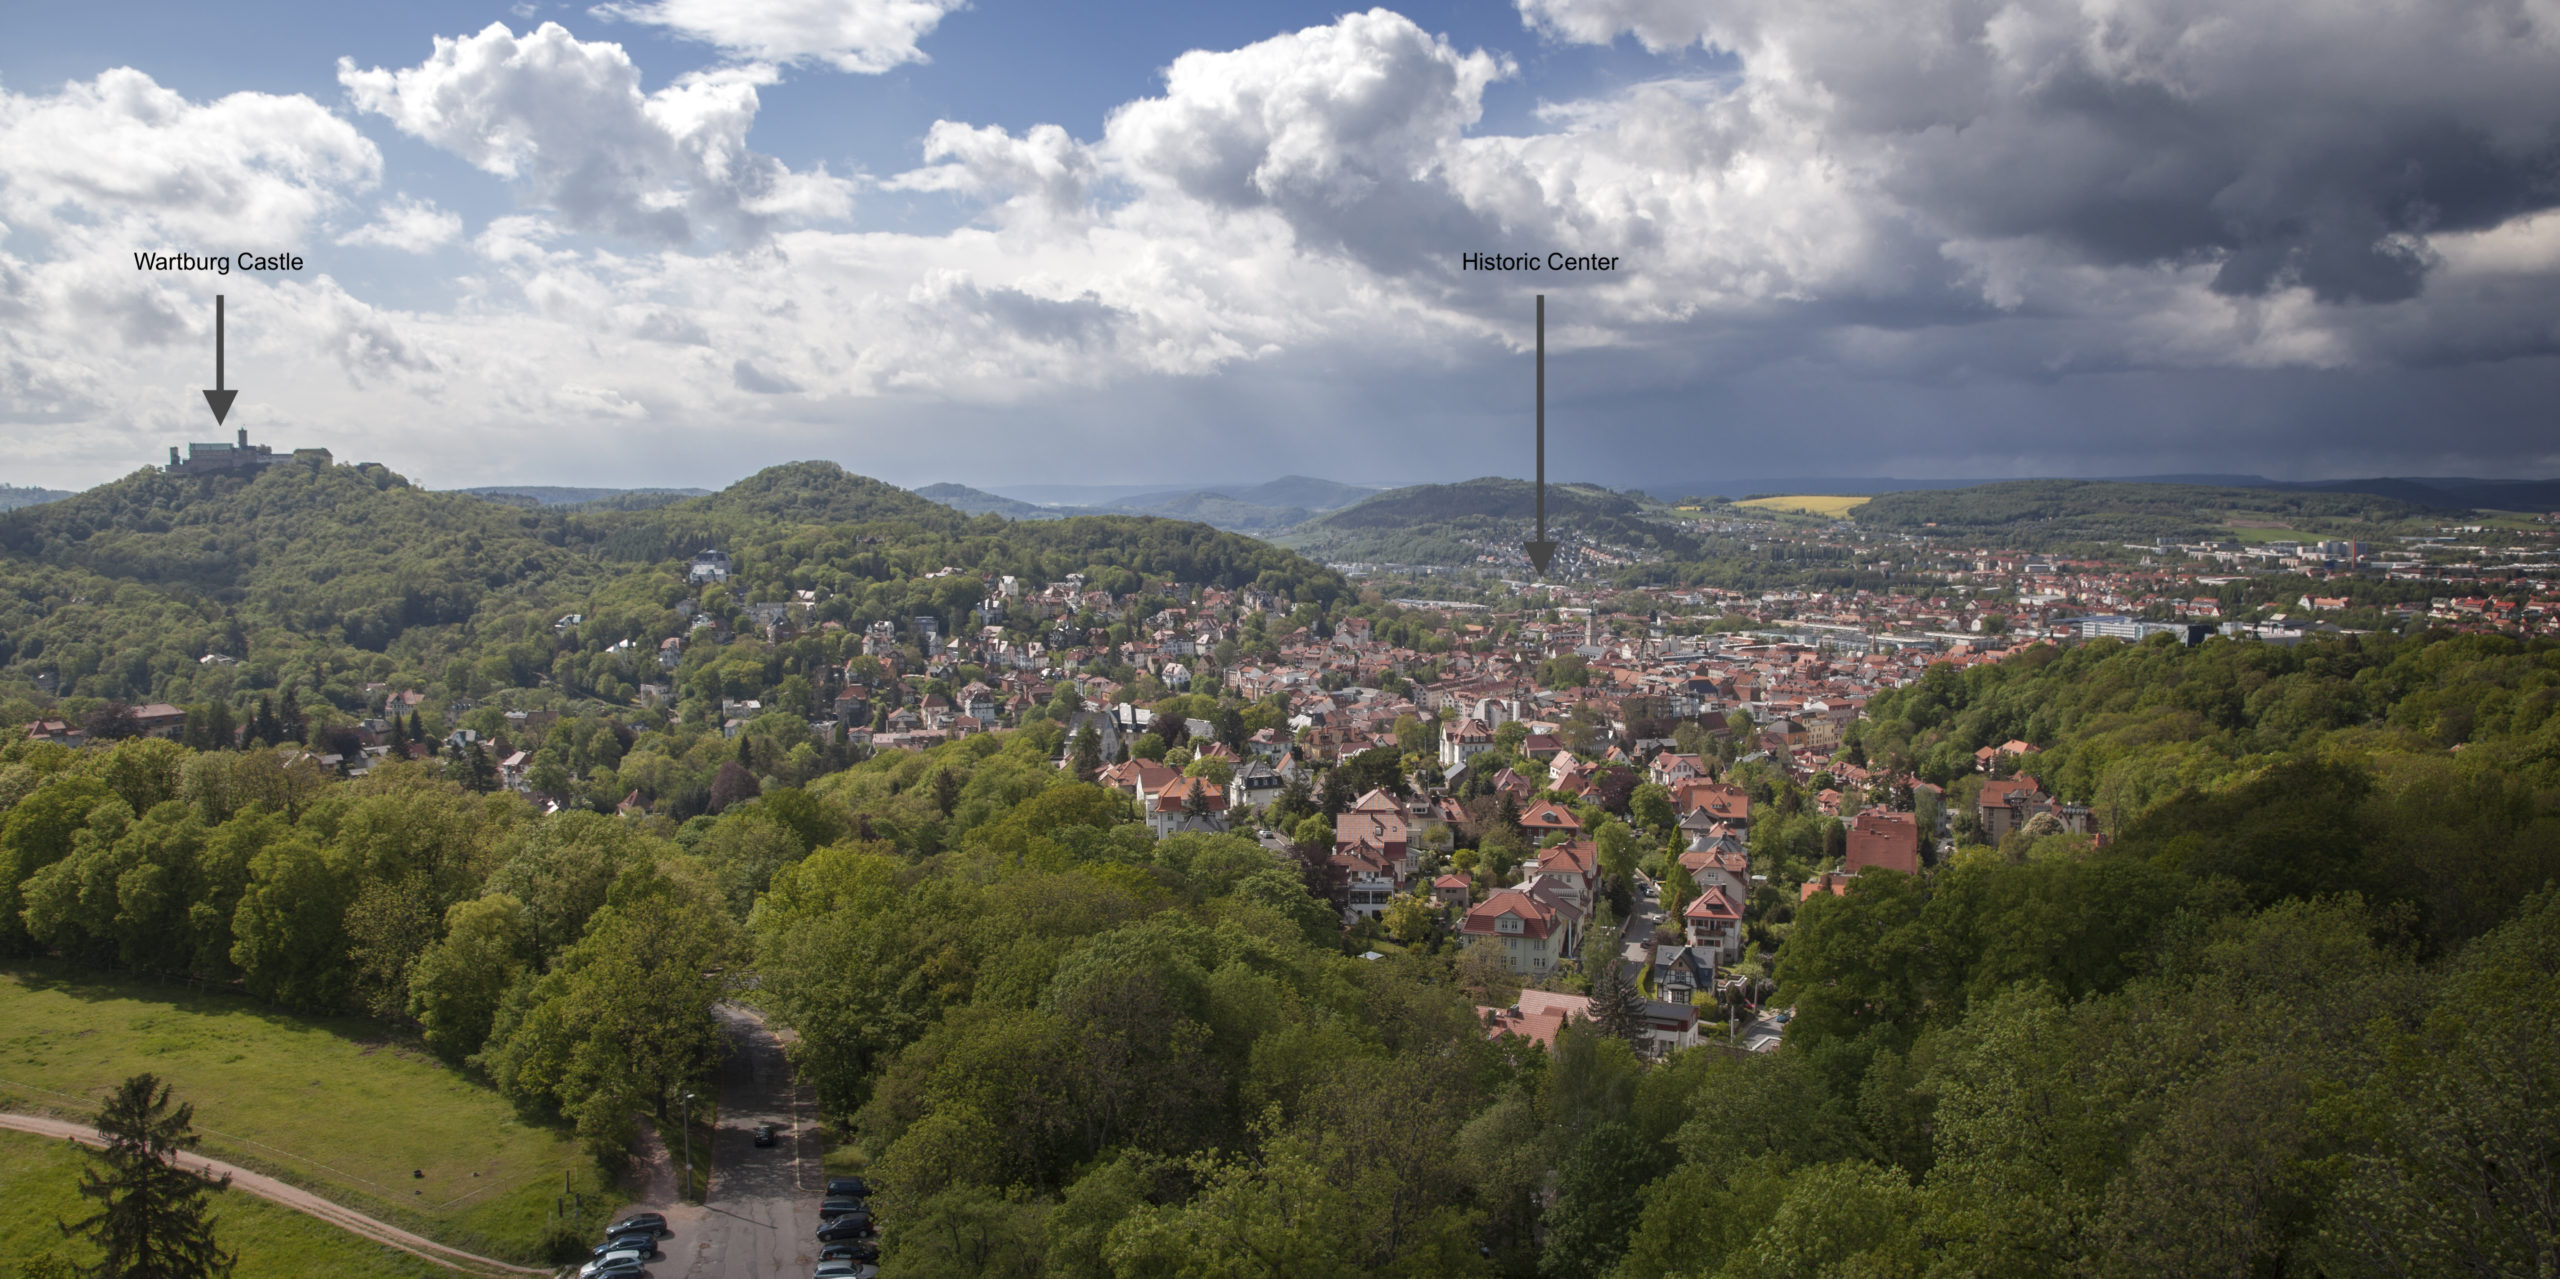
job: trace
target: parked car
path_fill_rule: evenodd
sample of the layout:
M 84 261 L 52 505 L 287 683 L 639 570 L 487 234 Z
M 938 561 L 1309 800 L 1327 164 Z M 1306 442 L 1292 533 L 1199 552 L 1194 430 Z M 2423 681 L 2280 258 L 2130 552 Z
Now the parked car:
M 876 1279 L 879 1270 L 873 1265 L 839 1261 L 820 1264 L 814 1273 L 813 1279 Z
M 666 1218 L 661 1214 L 653 1212 L 641 1212 L 628 1215 L 607 1228 L 607 1235 L 616 1235 L 646 1230 L 658 1235 L 668 1234 Z
M 818 1260 L 823 1261 L 849 1260 L 859 1262 L 874 1262 L 878 1260 L 878 1249 L 875 1243 L 865 1241 L 829 1243 L 821 1249 Z
M 848 1197 L 861 1198 L 867 1196 L 867 1183 L 862 1177 L 836 1177 L 828 1179 L 825 1188 L 826 1195 L 830 1197 Z
M 869 1237 L 875 1231 L 868 1212 L 858 1212 L 840 1216 L 820 1226 L 816 1233 L 816 1240 L 821 1243 L 852 1241 Z
M 616 1279 L 644 1273 L 646 1258 L 634 1249 L 614 1252 L 586 1264 L 579 1272 L 581 1279 Z
M 822 1221 L 828 1221 L 850 1213 L 867 1213 L 867 1205 L 863 1200 L 852 1198 L 829 1198 L 820 1205 L 819 1214 Z
M 657 1237 L 653 1231 L 634 1231 L 614 1235 L 591 1250 L 591 1258 L 600 1259 L 619 1251 L 636 1251 L 646 1258 L 657 1253 Z

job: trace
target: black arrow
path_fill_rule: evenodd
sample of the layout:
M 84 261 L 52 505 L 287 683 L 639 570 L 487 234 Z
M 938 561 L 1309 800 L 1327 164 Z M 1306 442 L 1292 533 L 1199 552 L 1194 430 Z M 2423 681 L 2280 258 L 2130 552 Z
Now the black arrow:
M 216 295 L 216 387 L 202 392 L 219 425 L 223 424 L 238 392 L 224 387 L 224 296 Z
M 1548 569 L 1557 545 L 1547 538 L 1544 504 L 1545 350 L 1544 327 L 1544 295 L 1536 295 L 1536 483 L 1535 494 L 1536 536 L 1523 547 L 1535 570 L 1542 576 Z

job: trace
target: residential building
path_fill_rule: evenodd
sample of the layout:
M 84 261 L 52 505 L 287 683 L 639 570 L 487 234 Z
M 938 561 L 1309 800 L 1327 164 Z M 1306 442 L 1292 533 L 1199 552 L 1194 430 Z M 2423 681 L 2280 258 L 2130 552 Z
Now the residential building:
M 1471 940 L 1482 936 L 1501 944 L 1505 958 L 1513 972 L 1536 979 L 1554 972 L 1561 962 L 1575 952 L 1582 912 L 1538 885 L 1500 889 L 1467 911 L 1460 932 Z
M 1915 814 L 1870 809 L 1858 813 L 1849 825 L 1844 867 L 1848 873 L 1854 874 L 1873 869 L 1891 870 L 1906 874 L 1917 874 L 1920 868 L 1920 837 Z
M 1177 777 L 1158 790 L 1147 810 L 1150 829 L 1157 837 L 1183 832 L 1222 833 L 1228 829 L 1228 801 L 1222 788 L 1206 778 Z
M 1494 743 L 1492 731 L 1482 720 L 1470 717 L 1444 725 L 1441 734 L 1439 761 L 1444 769 L 1460 767 L 1476 756 L 1490 750 Z

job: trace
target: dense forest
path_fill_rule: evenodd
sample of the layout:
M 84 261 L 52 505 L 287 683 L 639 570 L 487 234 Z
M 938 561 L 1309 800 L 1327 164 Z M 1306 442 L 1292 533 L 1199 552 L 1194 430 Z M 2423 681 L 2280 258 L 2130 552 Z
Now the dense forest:
M 261 752 L 197 752 L 156 740 L 85 750 L 21 741 L 0 751 L 6 948 L 226 982 L 290 1007 L 360 1010 L 404 1026 L 535 1113 L 558 1115 L 615 1158 L 631 1119 L 711 1068 L 714 997 L 749 998 L 799 1033 L 796 1060 L 874 1183 L 891 1275 L 1574 1275 L 2533 1274 L 2560 1255 L 2560 897 L 2553 738 L 2560 649 L 2481 638 L 2358 645 L 2097 644 L 1929 679 L 1878 702 L 1853 751 L 1926 760 L 1979 739 L 2025 734 L 2046 748 L 2024 762 L 2061 795 L 2105 800 L 2105 842 L 2047 830 L 1965 850 L 1914 878 L 1877 871 L 1797 909 L 1776 955 L 1777 1003 L 1795 1012 L 1780 1052 L 1696 1048 L 1653 1063 L 1599 1027 L 1576 1022 L 1550 1050 L 1486 1034 L 1475 1008 L 1512 999 L 1506 979 L 1437 932 L 1358 958 L 1305 869 L 1238 835 L 1148 836 L 1124 799 L 1059 768 L 1056 724 L 888 754 L 752 793 L 684 822 L 533 809 L 398 763 L 343 782 Z
M 103 701 L 223 705 L 235 723 L 247 720 L 259 699 L 297 692 L 306 712 L 327 720 L 380 710 L 366 684 L 415 688 L 441 703 L 513 688 L 558 710 L 622 708 L 657 670 L 655 644 L 684 627 L 676 606 L 699 593 L 685 583 L 684 560 L 710 546 L 731 554 L 736 576 L 701 601 L 728 624 L 745 605 L 819 595 L 806 621 L 856 633 L 871 621 L 932 616 L 952 635 L 970 625 L 991 576 L 1012 574 L 1035 586 L 1083 572 L 1098 588 L 1135 597 L 1151 585 L 1258 586 L 1284 599 L 1321 605 L 1346 593 L 1340 577 L 1271 545 L 1195 524 L 1122 515 L 1026 524 L 971 517 L 824 462 L 773 467 L 716 494 L 647 509 L 521 508 L 463 494 L 426 492 L 379 466 L 275 466 L 252 478 L 140 472 L 65 500 L 0 515 L 0 705 L 14 693 L 18 720 L 60 697 L 74 718 Z M 794 672 L 845 653 L 774 654 L 771 680 L 734 696 L 752 697 Z

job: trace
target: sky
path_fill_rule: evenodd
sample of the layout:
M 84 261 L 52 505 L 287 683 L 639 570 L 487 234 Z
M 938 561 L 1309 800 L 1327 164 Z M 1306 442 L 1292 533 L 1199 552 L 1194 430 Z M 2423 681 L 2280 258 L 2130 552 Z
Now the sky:
M 1530 473 L 1536 296 L 1545 295 L 1550 476 L 1701 491 L 1758 477 L 2560 475 L 2560 0 L 1432 0 L 1360 12 L 1274 0 L 1059 5 L 1053 0 L 669 0 L 371 5 L 0 2 L 0 482 L 84 488 L 242 428 L 256 441 L 384 463 L 423 484 L 722 485 L 771 463 L 820 457 L 896 483 L 1189 485 L 1307 474 L 1374 484 Z M 1466 252 L 1614 258 L 1608 271 L 1469 271 Z M 209 414 L 215 294 L 224 296 L 228 425 Z M 136 252 L 233 260 L 230 272 L 136 269 Z

